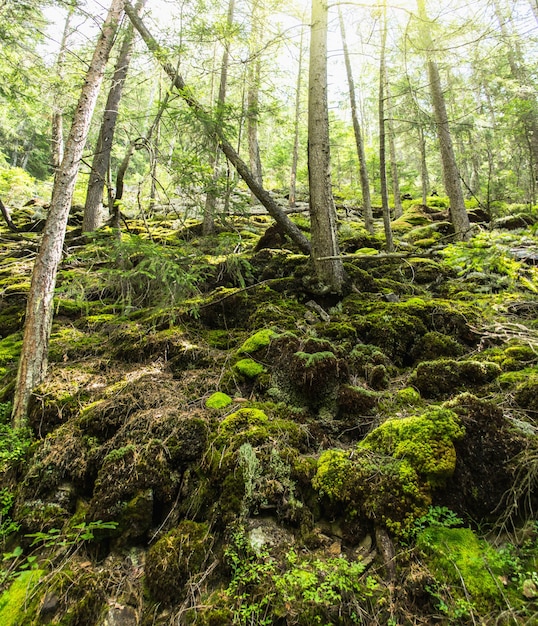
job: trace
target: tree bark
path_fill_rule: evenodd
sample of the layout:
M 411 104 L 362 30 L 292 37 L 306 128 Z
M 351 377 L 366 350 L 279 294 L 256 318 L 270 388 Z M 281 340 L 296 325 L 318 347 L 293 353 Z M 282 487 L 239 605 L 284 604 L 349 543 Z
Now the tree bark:
M 351 112 L 359 166 L 360 180 L 364 215 L 365 227 L 368 232 L 374 234 L 374 225 L 369 182 L 364 145 L 357 107 L 353 74 L 349 54 L 346 37 L 344 20 L 341 8 L 339 6 L 339 19 L 348 84 L 349 90 Z
M 304 31 L 304 26 L 301 26 L 301 33 L 299 47 L 299 58 L 296 91 L 295 107 L 294 128 L 294 133 L 292 155 L 292 161 L 290 175 L 289 204 L 289 208 L 294 208 L 296 203 L 296 193 L 297 173 L 299 157 L 299 134 L 300 124 L 301 102 L 302 80 L 303 61 L 304 53 L 303 49 Z
M 383 9 L 383 22 L 381 36 L 380 65 L 379 76 L 379 98 L 378 102 L 379 124 L 379 150 L 380 172 L 380 187 L 382 206 L 384 229 L 386 241 L 386 248 L 388 252 L 394 252 L 394 246 L 392 233 L 386 170 L 386 147 L 385 102 L 386 69 L 385 64 L 385 54 L 387 30 L 386 9 L 386 2 L 384 0 Z
M 218 146 L 218 142 L 214 141 L 211 148 L 211 156 L 212 180 L 211 187 L 207 193 L 204 211 L 203 228 L 203 234 L 206 235 L 212 234 L 215 230 L 214 216 L 216 208 L 216 187 L 219 176 L 219 168 L 218 159 L 219 153 Z M 217 115 L 222 115 L 226 97 L 230 45 L 227 38 L 224 43 L 224 49 L 222 57 L 218 97 L 217 98 Z M 227 27 L 230 32 L 233 25 L 235 6 L 235 0 L 229 0 L 227 18 Z
M 55 173 L 58 169 L 63 159 L 64 151 L 63 124 L 63 110 L 61 103 L 63 98 L 60 88 L 56 88 L 51 123 L 52 163 Z M 74 5 L 69 5 L 65 22 L 60 47 L 56 61 L 56 70 L 59 83 L 63 83 L 64 77 L 64 66 L 67 47 L 67 41 L 70 33 L 71 21 L 74 10 Z
M 394 201 L 394 218 L 398 218 L 403 214 L 403 210 L 401 200 L 401 195 L 399 181 L 399 173 L 397 159 L 395 140 L 394 122 L 391 115 L 389 115 L 386 120 L 388 132 L 390 163 L 390 168 Z M 386 93 L 386 103 L 390 109 L 391 105 L 391 101 L 390 90 L 386 68 L 385 69 L 385 77 L 386 81 L 385 85 Z
M 445 189 L 450 201 L 450 215 L 457 239 L 461 241 L 469 240 L 471 235 L 470 224 L 464 201 L 463 193 L 453 145 L 448 116 L 437 63 L 431 57 L 433 46 L 428 28 L 428 18 L 426 12 L 424 0 L 417 0 L 418 14 L 425 37 L 426 57 L 429 84 L 440 151 Z
M 88 133 L 92 114 L 96 103 L 108 59 L 123 10 L 124 0 L 112 0 L 108 14 L 97 42 L 91 63 L 84 82 L 65 149 L 65 155 L 55 178 L 50 209 L 43 235 L 40 249 L 35 262 L 27 304 L 22 349 L 19 364 L 12 418 L 14 427 L 21 427 L 27 424 L 27 411 L 32 390 L 42 381 L 46 373 L 48 348 L 53 314 L 53 299 L 58 266 L 61 258 L 64 239 L 75 183 Z
M 83 232 L 93 232 L 102 224 L 102 215 L 103 191 L 110 165 L 111 153 L 119 110 L 119 106 L 128 72 L 134 43 L 134 30 L 132 25 L 129 21 L 125 30 L 123 42 L 119 53 L 106 103 L 90 173 L 85 203 L 82 227 Z M 135 9 L 139 14 L 147 0 L 138 0 Z
M 322 285 L 332 293 L 342 293 L 345 275 L 342 261 L 339 257 L 339 248 L 337 238 L 336 212 L 332 192 L 330 162 L 330 149 L 327 92 L 327 41 L 328 5 L 326 0 L 312 0 L 311 35 L 309 71 L 308 128 L 308 155 L 312 256 L 317 278 Z
M 172 65 L 164 59 L 164 53 L 143 22 L 137 15 L 130 3 L 126 2 L 125 7 L 126 12 L 149 49 L 162 66 L 164 70 L 172 80 L 181 97 L 201 121 L 208 137 L 217 140 L 219 147 L 244 181 L 261 203 L 284 231 L 306 255 L 311 251 L 311 244 L 298 227 L 290 220 L 282 209 L 273 199 L 269 193 L 256 180 L 252 173 L 225 136 L 222 128 L 216 123 L 193 95 L 180 74 L 177 74 Z

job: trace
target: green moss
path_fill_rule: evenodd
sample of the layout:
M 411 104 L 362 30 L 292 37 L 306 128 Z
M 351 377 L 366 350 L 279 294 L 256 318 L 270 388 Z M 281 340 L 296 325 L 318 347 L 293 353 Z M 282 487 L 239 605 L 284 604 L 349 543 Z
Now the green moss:
M 231 397 L 224 393 L 220 392 L 215 392 L 206 400 L 205 404 L 207 408 L 212 409 L 220 409 L 225 408 L 230 405 L 233 401 Z
M 454 357 L 461 356 L 465 351 L 462 345 L 452 337 L 436 331 L 432 331 L 427 333 L 416 342 L 413 348 L 412 355 L 415 360 L 433 360 L 440 357 Z
M 146 583 L 154 600 L 168 606 L 181 601 L 186 595 L 186 585 L 189 579 L 202 571 L 204 562 L 208 556 L 207 546 L 211 544 L 211 537 L 207 524 L 184 520 L 178 526 L 159 539 L 148 551 L 145 568 Z
M 457 414 L 447 409 L 441 409 L 433 408 L 418 416 L 413 416 L 401 419 L 391 419 L 386 421 L 368 435 L 363 441 L 358 444 L 360 448 L 406 460 L 418 474 L 424 477 L 432 487 L 443 484 L 445 480 L 454 473 L 456 461 L 456 453 L 453 442 L 463 437 L 465 430 L 460 426 Z
M 0 365 L 5 365 L 18 360 L 22 344 L 22 337 L 21 333 L 15 333 L 6 337 L 0 341 Z
M 272 329 L 264 329 L 257 332 L 246 340 L 238 350 L 238 354 L 252 354 L 263 348 L 268 346 L 276 334 Z
M 330 351 L 326 351 L 310 353 L 300 351 L 295 353 L 295 357 L 303 362 L 303 366 L 307 369 L 316 367 L 318 365 L 323 361 L 328 360 L 336 360 L 334 353 Z
M 484 541 L 479 539 L 470 528 L 449 528 L 439 525 L 434 525 L 421 532 L 417 538 L 417 545 L 425 554 L 428 564 L 438 581 L 444 584 L 448 583 L 453 585 L 452 592 L 473 602 L 480 609 L 490 608 L 502 600 L 503 594 L 499 582 L 501 575 L 505 574 L 500 566 L 499 557 L 495 550 Z
M 234 370 L 241 375 L 247 378 L 251 379 L 255 378 L 266 371 L 265 367 L 259 363 L 250 358 L 249 358 L 239 360 L 234 366 Z
M 42 570 L 29 570 L 21 573 L 17 579 L 13 582 L 9 588 L 4 591 L 0 597 L 0 623 L 3 626 L 20 626 L 26 622 L 26 617 L 31 600 L 30 599 L 44 573 Z
M 498 364 L 486 361 L 482 362 L 476 360 L 458 361 L 451 359 L 440 359 L 432 361 L 425 361 L 419 364 L 409 379 L 409 384 L 415 386 L 425 398 L 431 398 L 440 397 L 468 387 L 484 385 L 492 381 L 501 374 L 501 369 Z
M 420 393 L 412 387 L 407 387 L 396 392 L 395 397 L 396 402 L 401 405 L 412 406 L 420 403 L 421 399 Z

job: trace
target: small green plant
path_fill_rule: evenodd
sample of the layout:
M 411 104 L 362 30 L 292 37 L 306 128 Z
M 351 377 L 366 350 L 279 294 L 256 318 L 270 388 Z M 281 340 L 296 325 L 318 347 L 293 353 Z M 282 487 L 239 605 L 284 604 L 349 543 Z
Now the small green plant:
M 46 548 L 67 548 L 81 543 L 85 541 L 93 542 L 96 538 L 95 533 L 99 531 L 108 530 L 113 530 L 117 528 L 118 523 L 113 521 L 107 522 L 100 520 L 88 523 L 83 522 L 64 530 L 53 528 L 48 531 L 31 533 L 24 536 L 33 540 L 29 547 L 40 546 Z
M 25 428 L 13 429 L 9 421 L 11 413 L 11 403 L 0 403 L 0 472 L 6 471 L 10 467 L 20 462 L 25 456 L 28 448 L 31 442 L 31 434 L 29 429 Z

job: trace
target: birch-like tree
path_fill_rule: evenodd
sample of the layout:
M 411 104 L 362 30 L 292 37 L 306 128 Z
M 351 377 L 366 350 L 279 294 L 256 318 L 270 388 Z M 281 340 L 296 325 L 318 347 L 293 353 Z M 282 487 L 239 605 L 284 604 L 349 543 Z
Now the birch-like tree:
M 55 177 L 50 208 L 42 237 L 40 249 L 35 261 L 27 304 L 22 349 L 19 362 L 12 417 L 14 428 L 26 425 L 29 402 L 33 389 L 43 381 L 47 370 L 49 342 L 53 315 L 53 300 L 58 266 L 61 259 L 68 217 L 70 210 L 75 184 L 88 134 L 91 120 L 109 56 L 123 11 L 124 0 L 112 0 L 107 16 L 101 30 L 81 92 L 66 145 L 64 157 Z

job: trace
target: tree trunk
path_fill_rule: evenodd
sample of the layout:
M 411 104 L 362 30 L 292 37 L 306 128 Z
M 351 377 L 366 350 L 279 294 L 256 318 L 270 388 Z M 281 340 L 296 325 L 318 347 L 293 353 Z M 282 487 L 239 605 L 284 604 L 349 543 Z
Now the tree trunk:
M 394 218 L 398 218 L 403 214 L 403 210 L 401 200 L 401 195 L 399 181 L 399 175 L 396 152 L 394 124 L 391 114 L 386 118 L 388 133 L 391 177 L 392 183 L 394 202 Z M 386 102 L 389 109 L 391 106 L 391 102 L 390 91 L 387 73 L 385 67 L 385 74 L 386 82 L 385 86 L 386 92 Z
M 327 88 L 327 39 L 328 5 L 326 0 L 312 0 L 311 36 L 309 73 L 308 126 L 308 155 L 312 256 L 317 278 L 322 285 L 332 293 L 342 293 L 345 276 L 337 240 L 336 212 L 332 193 L 330 163 L 330 151 Z
M 296 204 L 296 191 L 297 173 L 299 157 L 299 137 L 301 110 L 302 73 L 303 69 L 303 58 L 304 54 L 303 49 L 304 31 L 304 27 L 301 25 L 301 33 L 299 47 L 299 56 L 298 71 L 296 89 L 294 128 L 294 134 L 292 154 L 292 160 L 290 176 L 289 205 L 292 209 Z
M 216 187 L 219 176 L 219 166 L 218 159 L 219 153 L 218 146 L 218 142 L 214 141 L 212 145 L 210 155 L 211 155 L 212 181 L 211 186 L 207 193 L 204 212 L 203 225 L 203 234 L 207 235 L 211 234 L 215 231 L 214 216 L 216 208 Z M 222 115 L 226 98 L 227 82 L 229 62 L 229 41 L 226 39 L 224 43 L 224 49 L 222 57 L 221 66 L 219 88 L 217 103 L 217 116 Z M 227 28 L 230 32 L 233 26 L 235 6 L 235 0 L 229 0 L 227 18 Z
M 433 46 L 428 28 L 428 18 L 426 13 L 424 0 L 417 0 L 418 15 L 425 37 L 427 67 L 430 91 L 436 124 L 437 135 L 439 143 L 445 189 L 450 201 L 450 215 L 457 239 L 461 241 L 469 240 L 471 235 L 469 219 L 465 206 L 461 183 L 453 146 L 448 116 L 437 63 L 430 57 Z
M 427 164 L 427 157 L 426 144 L 423 126 L 422 126 L 420 122 L 417 125 L 419 147 L 420 151 L 421 177 L 421 184 L 422 204 L 427 205 L 427 198 L 429 191 L 429 176 Z
M 461 241 L 469 240 L 471 235 L 470 224 L 464 201 L 459 172 L 456 161 L 447 113 L 437 63 L 432 60 L 428 60 L 428 73 L 433 107 L 435 116 L 443 170 L 444 185 L 450 201 L 450 215 L 457 239 Z
M 372 208 L 369 182 L 364 145 L 357 107 L 354 81 L 347 43 L 343 16 L 341 8 L 339 6 L 339 19 L 347 77 L 349 89 L 350 103 L 353 127 L 359 164 L 360 179 L 364 216 L 365 226 L 368 232 L 374 234 L 373 212 Z
M 251 31 L 249 45 L 250 60 L 247 67 L 247 117 L 246 117 L 248 148 L 250 169 L 257 183 L 263 186 L 263 179 L 261 158 L 258 137 L 259 103 L 259 99 L 261 68 L 261 54 L 260 49 L 263 37 L 261 19 L 260 0 L 253 0 L 251 14 Z M 257 200 L 253 194 L 252 201 Z
M 124 38 L 117 61 L 106 103 L 100 130 L 97 141 L 87 189 L 82 227 L 83 232 L 93 232 L 102 224 L 102 214 L 103 192 L 107 174 L 109 170 L 111 153 L 119 110 L 120 103 L 130 63 L 134 42 L 134 30 L 132 24 L 128 23 L 124 34 Z M 138 0 L 135 9 L 139 14 L 147 0 Z
M 104 74 L 106 65 L 123 10 L 124 0 L 112 0 L 111 5 L 96 46 L 82 89 L 65 149 L 65 155 L 55 178 L 50 209 L 43 235 L 40 249 L 35 262 L 27 305 L 22 349 L 17 378 L 12 419 L 15 428 L 26 425 L 28 406 L 32 390 L 42 381 L 46 373 L 48 347 L 52 323 L 54 291 L 58 266 L 61 258 L 65 232 L 75 184 L 93 113 Z
M 386 248 L 388 252 L 394 252 L 394 246 L 392 233 L 386 170 L 386 141 L 385 108 L 385 93 L 386 77 L 385 54 L 387 30 L 386 9 L 386 4 L 384 1 L 383 10 L 383 23 L 381 35 L 380 65 L 379 76 L 379 99 L 378 103 L 379 121 L 379 151 L 380 173 L 380 187 L 382 206 L 385 237 L 386 237 Z
M 273 199 L 269 193 L 256 180 L 252 173 L 225 136 L 222 127 L 215 123 L 202 106 L 194 97 L 183 79 L 168 62 L 164 61 L 164 55 L 158 44 L 145 26 L 143 22 L 137 15 L 130 3 L 126 2 L 125 7 L 126 12 L 149 49 L 154 55 L 173 82 L 181 97 L 198 117 L 202 124 L 208 137 L 218 141 L 219 147 L 235 168 L 239 175 L 277 223 L 305 254 L 309 254 L 311 249 L 310 243 L 297 226 L 290 220 L 282 209 Z
M 63 111 L 62 104 L 63 95 L 60 88 L 56 88 L 54 100 L 51 124 L 52 162 L 55 173 L 58 169 L 63 159 L 64 151 L 63 124 Z M 74 10 L 74 5 L 69 5 L 60 46 L 56 63 L 58 82 L 62 85 L 64 78 L 64 68 L 67 46 L 67 42 L 70 32 L 72 18 Z

